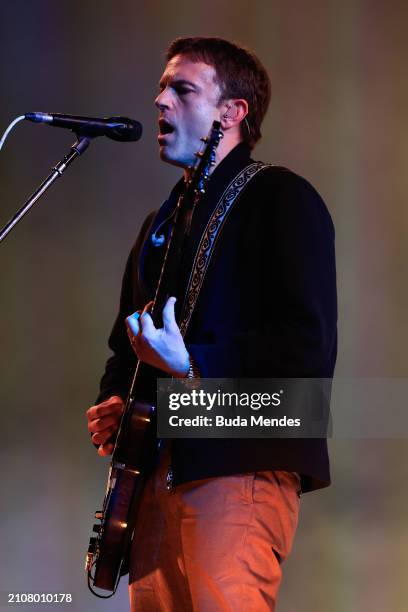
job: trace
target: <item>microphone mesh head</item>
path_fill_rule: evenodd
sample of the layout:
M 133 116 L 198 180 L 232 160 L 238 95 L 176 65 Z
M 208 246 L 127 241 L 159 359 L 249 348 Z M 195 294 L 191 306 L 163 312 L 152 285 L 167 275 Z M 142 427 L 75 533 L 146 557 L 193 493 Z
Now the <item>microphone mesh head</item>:
M 124 117 L 110 117 L 107 121 L 119 124 L 110 128 L 106 131 L 106 135 L 110 138 L 119 141 L 137 141 L 141 138 L 143 129 L 141 123 L 135 120 Z

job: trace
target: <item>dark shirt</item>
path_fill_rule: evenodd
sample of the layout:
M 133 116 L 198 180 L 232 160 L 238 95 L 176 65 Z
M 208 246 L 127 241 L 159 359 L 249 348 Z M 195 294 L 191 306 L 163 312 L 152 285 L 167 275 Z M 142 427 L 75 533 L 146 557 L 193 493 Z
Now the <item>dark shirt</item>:
M 196 362 L 202 377 L 280 378 L 285 377 L 331 378 L 333 374 L 337 348 L 337 312 L 333 224 L 324 202 L 310 183 L 286 168 L 272 167 L 259 173 L 245 189 L 228 217 L 210 263 L 185 339 L 187 349 Z M 319 438 L 268 439 L 178 439 L 173 441 L 172 464 L 175 483 L 230 474 L 271 469 L 295 471 L 301 475 L 303 492 L 330 484 L 329 465 L 326 440 Z M 108 361 L 98 402 L 114 394 L 126 397 L 136 363 L 125 329 L 124 319 L 153 297 L 164 249 L 153 246 L 151 233 L 167 235 L 171 215 L 183 183 L 179 182 L 159 212 L 148 217 L 130 254 L 124 276 L 119 314 L 108 342 L 114 354 Z M 228 184 L 251 161 L 249 148 L 242 142 L 226 156 L 213 172 L 205 195 L 194 211 L 190 234 L 185 243 L 175 292 L 181 304 L 199 240 L 211 214 Z

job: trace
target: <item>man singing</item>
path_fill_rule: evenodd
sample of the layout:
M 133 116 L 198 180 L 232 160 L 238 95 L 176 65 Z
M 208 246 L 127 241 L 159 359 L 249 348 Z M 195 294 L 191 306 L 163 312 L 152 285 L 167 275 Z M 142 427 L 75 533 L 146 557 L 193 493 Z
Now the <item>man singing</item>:
M 308 181 L 284 167 L 264 166 L 244 183 L 218 239 L 185 335 L 180 332 L 180 314 L 199 245 L 210 220 L 231 186 L 238 185 L 252 163 L 251 150 L 261 136 L 260 127 L 270 101 L 270 83 L 266 70 L 254 54 L 226 40 L 215 38 L 178 38 L 170 44 L 155 103 L 159 112 L 159 147 L 161 160 L 183 168 L 184 174 L 158 212 L 149 215 L 130 254 L 124 275 L 119 313 L 108 342 L 113 354 L 108 360 L 96 405 L 87 410 L 89 432 L 102 457 L 113 451 L 112 436 L 116 433 L 137 360 L 155 368 L 156 376 L 225 378 L 331 378 L 336 357 L 336 292 L 333 224 L 323 201 Z M 297 524 L 301 493 L 330 485 L 327 444 L 324 438 L 222 439 L 178 439 L 164 445 L 145 486 L 130 554 L 130 610 L 145 612 L 155 610 L 180 612 L 275 611 L 283 561 L 289 556 Z M 223 134 L 205 194 L 196 207 L 184 242 L 174 292 L 163 308 L 163 327 L 156 328 L 149 313 L 160 271 L 175 207 L 197 153 L 214 120 L 220 121 Z

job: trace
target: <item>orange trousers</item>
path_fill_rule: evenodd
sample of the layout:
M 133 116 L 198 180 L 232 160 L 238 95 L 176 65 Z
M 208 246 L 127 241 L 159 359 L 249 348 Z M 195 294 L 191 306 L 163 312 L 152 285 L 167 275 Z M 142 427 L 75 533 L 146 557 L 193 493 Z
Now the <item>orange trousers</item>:
M 129 582 L 130 612 L 258 612 L 275 611 L 278 592 L 282 576 L 281 564 L 289 555 L 298 521 L 300 497 L 300 479 L 298 473 L 282 471 L 267 471 L 206 479 L 187 483 L 168 491 L 166 483 L 169 460 L 169 449 L 163 451 L 159 466 L 145 486 L 131 550 Z

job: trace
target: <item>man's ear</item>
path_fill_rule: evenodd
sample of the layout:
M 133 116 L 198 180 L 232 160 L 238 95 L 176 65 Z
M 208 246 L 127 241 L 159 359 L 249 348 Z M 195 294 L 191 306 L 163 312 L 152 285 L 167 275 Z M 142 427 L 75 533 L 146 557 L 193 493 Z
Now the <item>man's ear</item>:
M 221 123 L 221 126 L 224 131 L 235 127 L 239 125 L 244 119 L 248 113 L 248 102 L 244 99 L 235 99 L 226 101 L 222 106 L 220 119 Z

